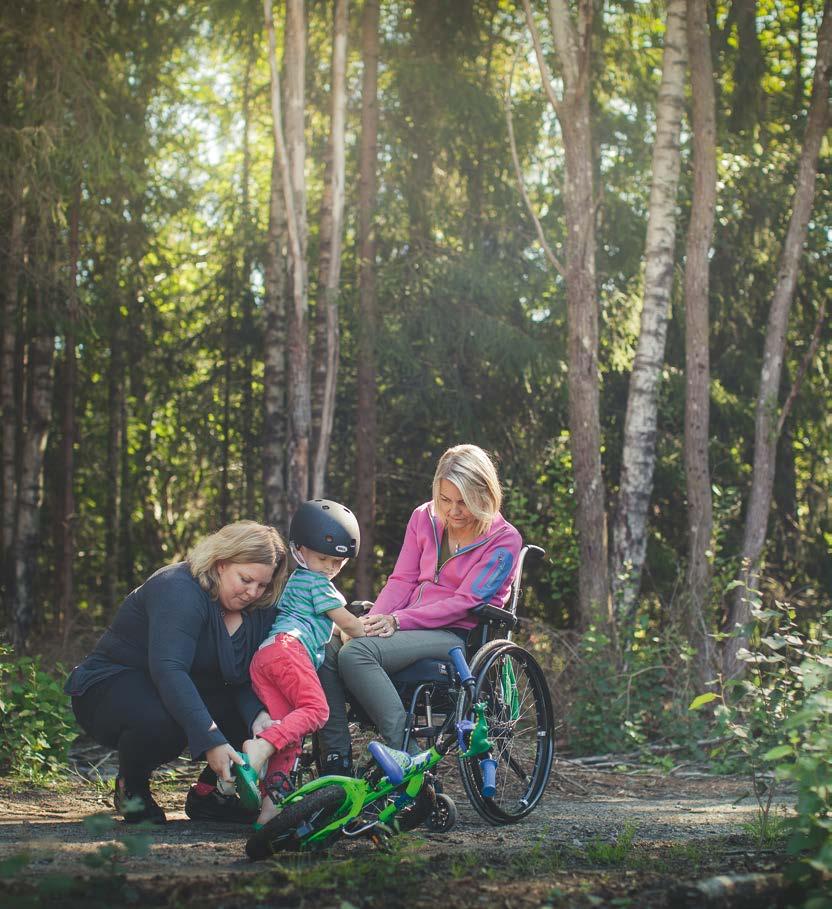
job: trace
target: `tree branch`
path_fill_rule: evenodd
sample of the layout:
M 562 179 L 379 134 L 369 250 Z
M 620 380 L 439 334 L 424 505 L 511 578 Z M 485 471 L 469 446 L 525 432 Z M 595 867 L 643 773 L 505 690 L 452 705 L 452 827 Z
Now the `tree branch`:
M 511 109 L 510 86 L 506 93 L 504 106 L 512 159 L 514 165 L 519 191 L 534 224 L 538 239 L 549 261 L 561 277 L 565 278 L 565 269 L 547 242 L 542 226 L 525 186 L 515 139 Z
M 776 431 L 776 439 L 781 435 L 785 422 L 796 399 L 801 385 L 809 366 L 816 355 L 826 314 L 826 299 L 822 297 L 819 309 L 815 327 L 809 347 L 801 363 L 789 394 L 782 408 Z
M 555 94 L 547 64 L 544 58 L 539 33 L 534 23 L 529 0 L 522 0 L 524 10 L 527 23 L 532 39 L 544 89 L 552 107 L 560 119 L 562 113 L 561 103 Z

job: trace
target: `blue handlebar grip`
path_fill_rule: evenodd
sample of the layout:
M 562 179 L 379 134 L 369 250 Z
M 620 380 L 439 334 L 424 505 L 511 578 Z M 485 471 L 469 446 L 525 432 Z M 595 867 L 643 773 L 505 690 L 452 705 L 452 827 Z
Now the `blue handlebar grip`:
M 454 647 L 449 651 L 449 655 L 454 665 L 455 669 L 463 685 L 474 678 L 466 661 L 461 647 Z
M 490 757 L 485 757 L 480 760 L 480 766 L 483 782 L 481 791 L 483 798 L 492 798 L 496 791 L 496 770 L 497 764 L 496 760 Z

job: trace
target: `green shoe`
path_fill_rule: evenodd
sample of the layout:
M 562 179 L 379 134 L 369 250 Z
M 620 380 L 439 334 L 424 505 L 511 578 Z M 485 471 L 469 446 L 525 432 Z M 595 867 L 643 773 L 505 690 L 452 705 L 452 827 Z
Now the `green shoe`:
M 262 804 L 259 775 L 250 764 L 246 755 L 238 752 L 244 761 L 243 765 L 233 764 L 233 773 L 236 779 L 237 794 L 243 807 L 250 811 L 259 811 Z

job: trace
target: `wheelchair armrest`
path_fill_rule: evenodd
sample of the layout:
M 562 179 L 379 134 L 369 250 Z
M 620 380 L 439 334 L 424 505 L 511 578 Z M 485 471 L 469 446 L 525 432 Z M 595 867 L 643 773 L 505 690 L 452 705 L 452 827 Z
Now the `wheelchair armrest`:
M 519 620 L 517 616 L 505 609 L 488 603 L 482 603 L 472 609 L 472 612 L 478 616 L 481 624 L 488 624 L 503 625 L 513 630 L 518 626 Z
M 356 617 L 360 617 L 368 612 L 374 604 L 372 601 L 362 600 L 356 600 L 349 603 L 346 608 L 351 613 Z

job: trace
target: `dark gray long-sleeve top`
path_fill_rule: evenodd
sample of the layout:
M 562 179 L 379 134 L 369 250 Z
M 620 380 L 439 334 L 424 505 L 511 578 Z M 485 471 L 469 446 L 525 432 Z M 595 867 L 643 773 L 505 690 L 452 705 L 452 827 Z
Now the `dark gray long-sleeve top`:
M 233 687 L 240 715 L 249 727 L 263 707 L 250 688 L 248 673 L 251 658 L 268 633 L 275 617 L 275 606 L 242 612 L 243 623 L 233 636 L 228 634 L 219 603 L 202 590 L 186 563 L 178 563 L 161 569 L 127 596 L 111 624 L 90 655 L 72 671 L 65 686 L 67 694 L 82 695 L 94 684 L 129 668 L 142 669 L 148 672 L 166 708 L 186 733 L 190 752 L 194 758 L 227 740 L 210 715 L 200 694 L 226 686 Z

